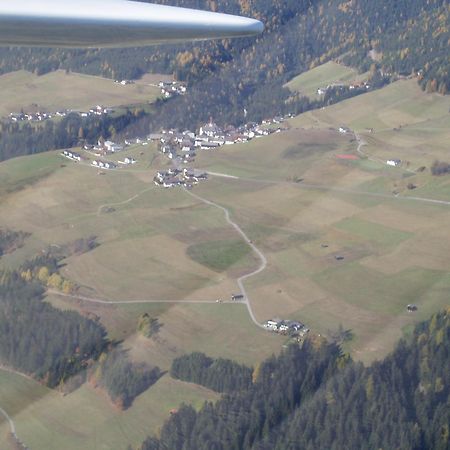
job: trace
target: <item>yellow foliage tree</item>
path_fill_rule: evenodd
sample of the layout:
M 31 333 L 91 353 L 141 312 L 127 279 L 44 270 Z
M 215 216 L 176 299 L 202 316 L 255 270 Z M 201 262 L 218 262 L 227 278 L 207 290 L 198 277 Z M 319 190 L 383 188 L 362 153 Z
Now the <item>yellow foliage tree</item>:
M 63 293 L 67 294 L 71 294 L 75 291 L 76 287 L 76 286 L 73 282 L 68 280 L 64 280 L 62 284 L 62 289 Z
M 43 266 L 38 271 L 37 276 L 40 282 L 41 281 L 43 283 L 47 283 L 47 282 L 49 278 L 49 271 L 47 267 Z
M 60 290 L 62 286 L 63 282 L 63 280 L 61 276 L 57 273 L 53 273 L 48 279 L 47 284 L 48 287 L 53 288 Z

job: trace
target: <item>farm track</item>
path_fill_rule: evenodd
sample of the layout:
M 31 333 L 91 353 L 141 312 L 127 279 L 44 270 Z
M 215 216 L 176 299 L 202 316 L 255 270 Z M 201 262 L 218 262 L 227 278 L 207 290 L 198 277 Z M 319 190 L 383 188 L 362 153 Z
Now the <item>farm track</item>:
M 391 194 L 386 194 L 339 187 L 333 187 L 326 185 L 300 182 L 298 183 L 284 181 L 280 180 L 262 179 L 232 176 L 225 174 L 211 172 L 204 170 L 210 175 L 223 178 L 231 178 L 248 182 L 255 183 L 273 185 L 287 184 L 296 186 L 300 189 L 326 191 L 363 196 L 401 201 L 402 200 L 450 206 L 450 201 L 434 199 L 424 197 L 410 196 L 403 196 Z
M 68 294 L 58 291 L 52 289 L 48 289 L 47 293 L 67 298 L 70 298 L 90 303 L 108 305 L 120 305 L 143 304 L 165 303 L 174 304 L 213 304 L 218 303 L 217 299 L 215 300 L 169 300 L 165 299 L 131 300 L 121 300 L 115 301 L 92 297 L 85 296 L 76 294 Z M 221 301 L 221 303 L 227 303 L 238 304 L 241 302 Z
M 4 409 L 0 407 L 0 414 L 4 416 L 9 425 L 10 431 L 12 437 L 19 447 L 26 448 L 28 448 L 20 439 L 17 434 L 15 424 L 11 417 L 8 414 Z
M 185 190 L 186 193 L 208 205 L 219 209 L 224 212 L 226 221 L 238 232 L 248 245 L 252 248 L 253 252 L 257 255 L 261 262 L 258 268 L 255 270 L 238 278 L 237 283 L 241 292 L 244 296 L 244 301 L 247 307 L 251 319 L 255 325 L 264 329 L 263 325 L 257 320 L 252 308 L 247 292 L 244 285 L 244 281 L 260 273 L 266 269 L 267 265 L 267 259 L 263 253 L 256 247 L 237 223 L 232 220 L 228 209 L 214 202 L 200 196 L 189 191 Z

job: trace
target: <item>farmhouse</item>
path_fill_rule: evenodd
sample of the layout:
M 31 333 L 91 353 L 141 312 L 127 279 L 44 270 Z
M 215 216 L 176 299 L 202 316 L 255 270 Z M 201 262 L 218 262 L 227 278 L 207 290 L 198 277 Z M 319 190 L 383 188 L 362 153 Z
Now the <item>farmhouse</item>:
M 309 332 L 309 329 L 305 327 L 305 325 L 297 321 L 286 320 L 282 320 L 277 318 L 278 319 L 272 319 L 267 321 L 264 325 L 265 328 L 278 333 L 284 334 L 289 333 L 302 336 L 308 332 Z
M 390 159 L 392 160 L 387 160 L 386 163 L 387 165 L 395 167 L 399 166 L 401 164 L 401 160 L 397 159 Z
M 123 146 L 117 144 L 113 142 L 108 140 L 109 141 L 105 141 L 104 146 L 106 150 L 107 151 L 113 153 L 123 150 Z
M 101 168 L 104 169 L 112 170 L 117 168 L 116 164 L 115 164 L 111 162 L 107 162 L 99 160 L 94 160 L 91 165 L 95 167 Z
M 81 161 L 81 159 L 82 159 L 80 154 L 71 151 L 65 150 L 61 153 L 61 154 L 67 158 L 76 161 Z

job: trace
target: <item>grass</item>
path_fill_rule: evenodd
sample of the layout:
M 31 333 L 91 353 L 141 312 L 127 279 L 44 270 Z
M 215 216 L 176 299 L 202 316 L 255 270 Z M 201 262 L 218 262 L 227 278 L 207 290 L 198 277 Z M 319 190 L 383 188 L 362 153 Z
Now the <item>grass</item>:
M 351 163 L 335 159 L 335 153 L 355 152 L 356 146 L 352 136 L 342 136 L 334 129 L 342 123 L 361 128 L 367 151 L 375 158 L 384 159 L 388 151 L 411 155 L 411 167 L 443 154 L 448 131 L 443 120 L 448 114 L 449 98 L 423 94 L 413 82 L 400 82 L 320 111 L 310 112 L 291 120 L 291 130 L 247 143 L 199 154 L 196 167 L 245 177 L 239 180 L 215 177 L 195 188 L 198 194 L 228 208 L 232 216 L 269 260 L 265 271 L 245 281 L 252 307 L 259 321 L 274 317 L 297 319 L 306 323 L 314 332 L 326 334 L 341 324 L 356 335 L 347 348 L 355 358 L 368 363 L 387 354 L 404 331 L 448 303 L 450 262 L 449 207 L 403 199 L 410 181 L 419 185 L 413 194 L 445 198 L 449 190 L 446 178 L 431 178 L 427 172 L 404 178 L 405 170 L 388 170 L 380 163 L 367 160 Z M 136 166 L 99 176 L 90 166 L 68 163 L 54 152 L 0 163 L 0 226 L 31 232 L 23 248 L 0 260 L 0 267 L 14 267 L 52 244 L 63 245 L 81 237 L 96 235 L 100 246 L 88 253 L 66 259 L 63 274 L 78 283 L 86 294 L 114 300 L 204 300 L 227 299 L 237 290 L 236 277 L 254 265 L 249 249 L 225 220 L 223 212 L 188 196 L 180 189 L 158 189 L 151 184 L 154 170 L 167 164 L 151 147 L 135 147 L 127 150 L 140 161 Z M 10 374 L 0 379 L 0 406 L 12 409 L 20 436 L 33 448 L 126 448 L 127 444 L 137 445 L 149 431 L 157 431 L 171 409 L 183 401 L 199 406 L 205 399 L 217 398 L 210 392 L 165 378 L 139 397 L 127 412 L 117 412 L 103 394 L 86 386 L 65 397 Z M 191 351 L 199 351 L 253 365 L 281 348 L 283 338 L 260 330 L 251 322 L 244 304 L 220 303 L 181 303 L 94 305 L 50 295 L 49 299 L 56 307 L 97 314 L 112 338 L 121 341 L 133 360 L 157 364 L 167 371 L 173 358 Z M 144 311 L 159 318 L 162 328 L 155 339 L 148 340 L 136 333 L 137 319 Z M 432 145 L 416 160 L 419 150 L 409 148 L 419 130 L 431 139 Z M 406 313 L 405 305 L 414 302 L 420 307 L 416 314 Z M 383 197 L 370 196 L 366 192 L 387 194 Z M 304 179 L 298 183 L 290 182 L 295 176 Z M 344 261 L 336 261 L 335 255 L 344 255 Z M 402 122 L 402 131 L 391 130 Z M 363 127 L 375 127 L 373 134 Z
M 385 247 L 392 247 L 397 245 L 403 241 L 412 237 L 413 237 L 413 233 L 409 233 L 397 230 L 378 224 L 352 217 L 345 219 L 337 224 L 335 226 L 339 229 L 360 237 L 368 241 L 372 241 Z
M 187 248 L 187 255 L 193 260 L 217 272 L 222 272 L 227 270 L 246 259 L 250 252 L 250 248 L 240 240 L 221 240 L 219 241 L 210 241 L 194 244 Z
M 299 92 L 304 95 L 309 97 L 316 98 L 318 89 L 323 88 L 334 83 L 339 84 L 347 84 L 361 78 L 356 70 L 337 63 L 332 60 L 309 71 L 303 73 L 294 78 L 284 86 L 294 92 Z
M 167 375 L 162 378 L 150 389 L 136 399 L 131 409 L 120 411 L 113 407 L 104 393 L 86 385 L 64 397 L 56 392 L 47 390 L 36 383 L 4 372 L 0 372 L 1 387 L 0 392 L 0 403 L 14 419 L 18 436 L 31 448 L 51 450 L 65 449 L 72 450 L 83 448 L 121 450 L 129 445 L 136 446 L 142 442 L 148 434 L 157 432 L 164 420 L 169 417 L 169 410 L 179 407 L 182 401 L 200 407 L 205 400 L 213 400 L 217 398 L 216 394 L 198 386 L 173 380 Z
M 64 109 L 86 110 L 98 104 L 113 107 L 128 104 L 153 102 L 160 95 L 159 88 L 140 83 L 124 86 L 114 83 L 113 80 L 88 75 L 58 71 L 39 76 L 23 71 L 19 71 L 0 76 L 0 89 L 2 93 L 2 102 L 0 106 L 0 116 L 7 116 L 10 112 L 31 111 L 39 110 L 53 112 Z

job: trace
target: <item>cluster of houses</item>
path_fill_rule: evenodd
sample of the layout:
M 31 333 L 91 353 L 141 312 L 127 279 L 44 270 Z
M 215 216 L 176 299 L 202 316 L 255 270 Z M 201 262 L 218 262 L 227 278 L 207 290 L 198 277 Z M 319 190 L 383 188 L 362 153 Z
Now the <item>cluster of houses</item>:
M 52 114 L 40 112 L 35 112 L 37 113 L 10 113 L 9 115 L 9 119 L 13 122 L 26 122 L 24 121 L 33 122 L 41 122 L 49 119 L 52 118 Z
M 96 145 L 84 144 L 83 149 L 92 153 L 98 156 L 103 156 L 107 154 L 117 153 L 123 150 L 124 146 L 109 140 L 103 141 L 104 140 L 99 140 Z
M 167 188 L 176 187 L 184 187 L 190 189 L 195 185 L 202 181 L 208 180 L 207 174 L 193 169 L 184 168 L 184 169 L 175 168 L 171 168 L 166 171 L 158 171 L 154 178 L 154 183 L 158 186 Z
M 97 105 L 86 111 L 64 110 L 57 111 L 53 113 L 38 112 L 30 113 L 32 112 L 26 113 L 23 112 L 19 113 L 9 113 L 9 119 L 13 122 L 41 122 L 57 117 L 64 117 L 70 114 L 77 114 L 82 117 L 99 116 L 110 114 L 115 111 L 111 108 L 105 107 L 101 105 Z
M 100 169 L 113 170 L 117 168 L 117 166 L 115 163 L 106 161 L 98 160 L 94 160 L 93 162 L 92 160 L 91 166 L 95 167 Z
M 366 82 L 361 82 L 359 83 L 353 83 L 349 85 L 336 83 L 328 85 L 325 87 L 321 87 L 317 89 L 317 94 L 321 96 L 326 94 L 330 89 L 340 88 L 342 89 L 347 88 L 351 90 L 358 89 L 364 89 L 369 90 L 372 86 Z
M 185 84 L 175 81 L 170 82 L 160 81 L 158 85 L 160 87 L 162 96 L 167 99 L 177 95 L 182 95 L 186 94 L 187 90 L 187 88 Z
M 271 331 L 281 334 L 286 334 L 299 336 L 301 337 L 307 334 L 309 330 L 305 325 L 296 321 L 276 319 L 272 319 L 268 320 L 264 323 L 264 328 Z
M 75 161 L 80 162 L 82 159 L 81 155 L 75 152 L 73 152 L 69 150 L 65 150 L 60 154 L 63 156 L 71 160 Z
M 187 130 L 180 132 L 176 130 L 164 130 L 160 133 L 149 135 L 148 139 L 154 141 L 159 141 L 161 152 L 167 155 L 169 159 L 182 161 L 187 163 L 193 161 L 197 150 L 213 150 L 225 145 L 229 145 L 247 142 L 255 138 L 267 136 L 282 129 L 270 129 L 256 123 L 249 123 L 238 128 L 229 126 L 224 129 L 215 124 L 212 120 L 201 127 L 197 133 Z M 266 120 L 264 124 L 270 122 Z

